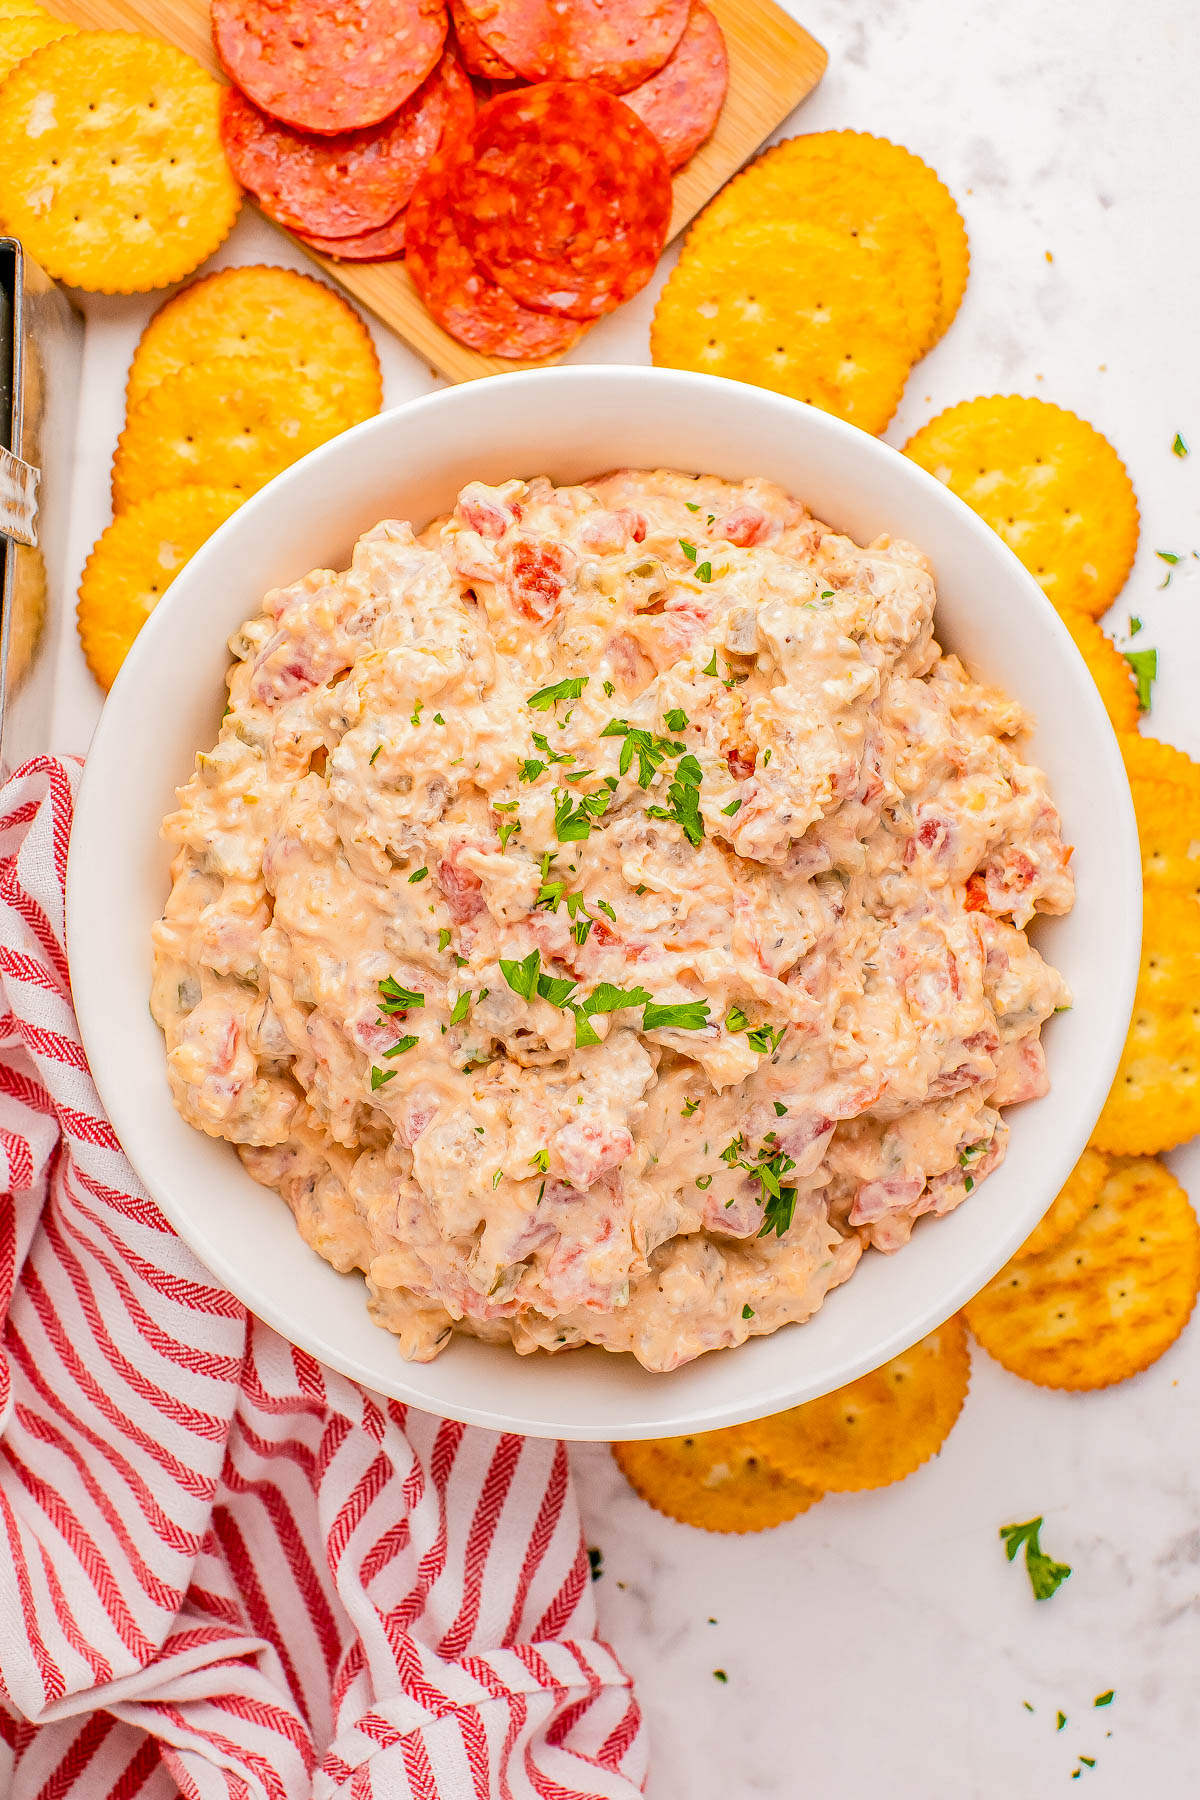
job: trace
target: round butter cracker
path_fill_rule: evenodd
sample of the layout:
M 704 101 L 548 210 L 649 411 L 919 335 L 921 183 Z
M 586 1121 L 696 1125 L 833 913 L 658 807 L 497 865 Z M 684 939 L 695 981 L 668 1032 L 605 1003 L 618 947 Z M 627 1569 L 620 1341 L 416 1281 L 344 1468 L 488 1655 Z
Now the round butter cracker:
M 807 1510 L 822 1497 L 819 1491 L 786 1475 L 762 1454 L 753 1427 L 737 1427 L 678 1438 L 612 1444 L 613 1456 L 630 1485 L 652 1507 L 676 1521 L 709 1531 L 742 1534 L 778 1526 Z

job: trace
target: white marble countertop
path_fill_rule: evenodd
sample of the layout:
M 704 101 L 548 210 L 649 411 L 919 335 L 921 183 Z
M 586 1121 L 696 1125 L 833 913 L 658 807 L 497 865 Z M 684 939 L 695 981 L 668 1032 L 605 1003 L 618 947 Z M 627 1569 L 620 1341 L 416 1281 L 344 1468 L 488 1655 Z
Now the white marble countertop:
M 1200 1395 L 1200 1326 L 1196 1326 L 1148 1374 L 1109 1393 L 1071 1398 L 1019 1384 L 978 1353 L 967 1408 L 939 1459 L 899 1488 L 827 1501 L 793 1524 L 758 1537 L 722 1539 L 677 1526 L 650 1511 L 626 1487 L 604 1447 L 583 1447 L 575 1460 L 590 1538 L 602 1548 L 601 1625 L 636 1674 L 653 1731 L 652 1799 L 1033 1800 L 1064 1794 L 1084 1753 L 1079 1791 L 1100 1800 L 1192 1800 L 1200 1788 L 1200 1456 L 1193 1408 Z M 964 308 L 946 339 L 915 372 L 888 438 L 898 444 L 943 406 L 982 392 L 1036 393 L 1079 411 L 1113 439 L 1138 485 L 1144 526 L 1137 566 L 1111 623 L 1139 613 L 1162 664 L 1149 728 L 1200 754 L 1200 561 L 1162 590 L 1155 550 L 1200 551 L 1200 122 L 1194 1 L 1046 0 L 785 0 L 830 51 L 828 76 L 786 131 L 856 127 L 889 136 L 927 157 L 958 195 L 971 235 L 973 271 Z M 108 517 L 107 482 L 129 356 L 153 301 L 90 299 L 69 563 L 77 570 Z M 1042 1512 L 1049 1551 L 1075 1569 L 1050 1603 L 1034 1603 L 1021 1565 L 1006 1564 L 997 1527 Z M 63 634 L 53 741 L 59 751 L 85 750 L 100 702 L 70 630 Z M 645 361 L 653 289 L 589 335 L 575 360 Z M 261 220 L 245 218 L 216 262 L 305 261 Z M 427 368 L 380 328 L 389 405 L 437 385 Z M 1200 1196 L 1200 1150 L 1193 1146 L 1169 1160 Z M 1186 462 L 1170 454 L 1176 430 L 1195 448 Z M 1093 1697 L 1112 1687 L 1113 1705 L 1096 1711 Z

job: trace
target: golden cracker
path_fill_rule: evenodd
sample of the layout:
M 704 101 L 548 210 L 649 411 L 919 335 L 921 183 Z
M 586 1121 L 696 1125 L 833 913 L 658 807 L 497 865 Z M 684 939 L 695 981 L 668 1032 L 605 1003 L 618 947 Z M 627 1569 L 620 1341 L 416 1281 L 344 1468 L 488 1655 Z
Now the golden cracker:
M 1129 1031 L 1114 1083 L 1092 1136 L 1093 1146 L 1114 1155 L 1152 1154 L 1169 1149 L 1200 1132 L 1200 909 L 1188 894 L 1155 887 L 1145 893 L 1141 966 Z
M 1163 742 L 1147 734 L 1133 733 L 1121 737 L 1120 746 L 1130 780 L 1137 778 L 1174 784 L 1200 793 L 1200 764 L 1174 745 Z
M 132 410 L 118 444 L 113 466 L 113 502 L 117 512 L 162 489 L 195 483 L 237 490 L 244 498 L 310 450 L 366 417 L 350 383 L 333 393 L 295 379 L 294 373 L 276 364 L 249 357 L 221 359 L 184 369 L 156 385 Z
M 77 622 L 82 648 L 90 669 L 105 691 L 110 688 L 138 631 L 186 562 L 238 506 L 244 496 L 231 491 L 201 486 L 186 486 L 165 491 L 140 502 L 114 520 L 95 545 L 84 568 L 79 591 Z
M 1139 716 L 1139 709 L 1136 682 L 1131 667 L 1093 617 L 1075 609 L 1068 609 L 1059 614 L 1094 680 L 1114 729 L 1119 733 L 1136 732 Z
M 899 328 L 911 357 L 920 356 L 937 338 L 941 304 L 941 271 L 932 232 L 920 216 L 899 208 L 889 184 L 868 168 L 834 157 L 796 157 L 794 149 L 802 140 L 790 140 L 763 155 L 718 195 L 694 224 L 684 245 L 683 258 L 699 253 L 724 232 L 767 219 L 774 223 L 818 225 L 852 239 L 876 258 L 882 280 L 905 296 L 905 312 Z
M 1164 888 L 1200 899 L 1200 787 L 1181 787 L 1158 781 L 1147 781 L 1135 776 L 1130 782 L 1140 838 L 1143 878 L 1146 890 Z
M 792 1478 L 831 1491 L 851 1491 L 885 1486 L 905 1478 L 940 1449 L 960 1412 L 969 1386 L 970 1356 L 962 1321 L 957 1315 L 916 1344 L 876 1370 L 836 1392 L 760 1422 L 752 1428 L 768 1458 Z
M 1093 1206 L 1109 1172 L 1110 1162 L 1101 1152 L 1089 1147 L 1084 1151 L 1068 1179 L 1034 1230 L 1013 1257 L 1014 1262 L 1042 1254 L 1070 1234 Z
M 1091 1207 L 1069 1235 L 1041 1254 L 1010 1263 L 965 1309 L 968 1324 L 981 1345 L 1009 1371 L 1040 1386 L 1078 1390 L 1102 1388 L 1134 1375 L 1154 1362 L 1177 1339 L 1193 1309 L 1200 1280 L 1200 1228 L 1183 1189 L 1157 1159 L 1139 1158 L 1114 1164 Z
M 35 51 L 60 38 L 77 34 L 78 28 L 72 24 L 52 17 L 40 9 L 23 13 L 0 13 L 0 80 Z
M 1006 541 L 1061 613 L 1074 608 L 1097 618 L 1113 602 L 1130 571 L 1138 542 L 1139 514 L 1133 487 L 1116 451 L 1094 428 L 1070 412 L 1044 401 L 1013 396 L 992 396 L 962 403 L 941 413 L 908 441 L 904 452 L 963 499 Z
M 0 217 L 50 275 L 90 291 L 130 294 L 181 279 L 217 248 L 232 227 L 241 198 L 223 154 L 218 127 L 219 86 L 192 58 L 157 40 L 127 32 L 78 32 L 35 51 L 0 85 Z
M 676 1521 L 714 1532 L 744 1534 L 777 1526 L 807 1510 L 822 1497 L 820 1492 L 787 1476 L 763 1456 L 750 1427 L 738 1427 L 677 1438 L 612 1444 L 613 1457 L 632 1487 L 650 1506 Z
M 651 349 L 655 364 L 698 370 L 767 387 L 822 408 L 872 433 L 882 431 L 898 404 L 911 362 L 905 344 L 905 301 L 897 289 L 882 277 L 878 258 L 848 237 L 815 225 L 789 225 L 772 222 L 729 229 L 700 244 L 676 266 L 660 296 L 651 326 Z
M 138 344 L 129 373 L 125 403 L 131 410 L 155 385 L 183 369 L 218 358 L 250 356 L 287 366 L 298 379 L 343 392 L 350 410 L 362 418 L 378 411 L 382 401 L 380 366 L 369 330 L 352 306 L 331 288 L 310 276 L 274 266 L 236 267 L 207 275 L 174 295 L 153 315 Z

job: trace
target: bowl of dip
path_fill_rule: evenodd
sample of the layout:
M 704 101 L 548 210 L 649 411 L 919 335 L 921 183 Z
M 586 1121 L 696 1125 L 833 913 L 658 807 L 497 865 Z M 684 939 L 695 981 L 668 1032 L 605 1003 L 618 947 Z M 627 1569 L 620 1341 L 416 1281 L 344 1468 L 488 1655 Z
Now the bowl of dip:
M 991 1277 L 1038 1221 L 1086 1142 L 1116 1069 L 1134 993 L 1140 932 L 1140 869 L 1136 830 L 1119 750 L 1090 676 L 1048 601 L 1001 540 L 943 486 L 889 447 L 828 415 L 763 390 L 669 369 L 574 367 L 507 375 L 439 392 L 378 416 L 308 456 L 250 500 L 185 567 L 135 643 L 102 714 L 81 787 L 67 875 L 67 931 L 76 1009 L 99 1094 L 133 1166 L 178 1233 L 240 1300 L 289 1339 L 365 1385 L 430 1411 L 499 1429 L 591 1440 L 675 1435 L 765 1415 L 843 1385 L 933 1329 Z M 689 1329 L 664 1289 L 644 1368 L 619 1332 L 567 1353 L 456 1336 L 433 1360 L 405 1361 L 396 1338 L 368 1317 L 361 1274 L 339 1273 L 305 1242 L 287 1205 L 243 1168 L 197 1086 L 199 1132 L 175 1110 L 161 1029 L 148 1012 L 153 932 L 171 888 L 161 822 L 221 727 L 232 636 L 262 613 L 264 596 L 315 571 L 348 569 L 356 541 L 384 520 L 409 521 L 419 534 L 467 489 L 481 499 L 454 515 L 472 532 L 515 482 L 585 483 L 614 470 L 674 470 L 731 483 L 769 482 L 858 547 L 891 540 L 916 547 L 936 579 L 935 639 L 976 680 L 1014 699 L 1032 721 L 1019 758 L 1041 772 L 1073 854 L 1074 906 L 1028 923 L 1029 940 L 1070 989 L 1071 1007 L 1045 1019 L 1039 1042 L 1005 1078 L 1007 1153 L 995 1171 L 944 1201 L 891 1256 L 871 1249 L 812 1317 L 672 1366 L 671 1333 Z M 868 1159 L 853 1221 L 884 1247 L 910 1195 Z M 771 1134 L 736 1154 L 769 1221 L 782 1162 Z M 761 798 L 731 836 L 737 854 L 753 857 L 779 824 Z M 718 1059 L 749 1055 L 740 1014 L 709 1053 L 717 1089 L 733 1078 Z M 640 489 L 605 488 L 605 517 L 635 537 Z M 565 1202 L 596 1178 L 619 1194 L 620 1162 L 571 1176 L 556 1191 Z M 914 844 L 905 879 L 918 880 L 942 828 L 935 823 Z M 675 744 L 676 798 L 664 810 L 681 819 L 688 806 L 685 747 Z M 545 582 L 536 570 L 521 596 L 537 639 Z M 754 542 L 755 525 L 709 521 L 724 545 Z M 683 1127 L 661 1126 L 655 1161 L 684 1153 Z M 568 1124 L 554 1141 L 585 1163 L 596 1147 Z M 682 535 L 679 581 L 709 564 Z M 405 1089 L 382 1050 L 373 1083 Z M 642 1022 L 655 1041 L 653 1006 L 686 990 L 656 992 Z M 816 586 L 812 605 L 837 605 L 835 591 Z M 668 1061 L 688 1043 L 657 1035 Z M 720 828 L 709 777 L 709 838 Z M 471 541 L 486 556 L 491 523 Z M 263 1177 L 287 1192 L 286 1179 L 270 1166 Z M 980 889 L 1014 875 L 993 868 Z M 253 651 L 266 669 L 270 636 Z M 591 746 L 614 761 L 620 745 Z M 967 1180 L 948 1169 L 943 1190 Z

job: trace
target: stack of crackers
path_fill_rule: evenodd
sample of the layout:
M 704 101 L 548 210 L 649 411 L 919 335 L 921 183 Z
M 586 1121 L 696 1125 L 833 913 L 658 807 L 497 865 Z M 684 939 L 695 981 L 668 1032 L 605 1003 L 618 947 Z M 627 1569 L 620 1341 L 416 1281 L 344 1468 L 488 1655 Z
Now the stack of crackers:
M 321 281 L 276 267 L 245 267 L 218 272 L 193 283 L 164 304 L 150 321 L 135 351 L 127 385 L 127 421 L 112 464 L 114 521 L 97 543 L 83 571 L 78 608 L 79 633 L 88 664 L 104 689 L 110 687 L 136 633 L 182 566 L 242 501 L 301 455 L 379 410 L 382 394 L 379 363 L 370 334 L 356 311 Z

